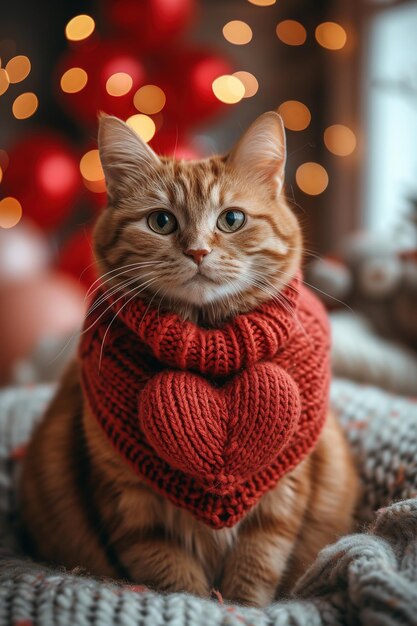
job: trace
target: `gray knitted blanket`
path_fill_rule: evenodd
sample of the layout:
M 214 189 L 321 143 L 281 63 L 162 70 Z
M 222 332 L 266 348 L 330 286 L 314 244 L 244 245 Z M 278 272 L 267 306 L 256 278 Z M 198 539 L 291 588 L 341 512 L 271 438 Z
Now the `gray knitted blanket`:
M 28 440 L 33 424 L 42 413 L 51 393 L 50 388 L 14 389 L 0 393 L 0 626 L 261 626 L 301 626 L 338 625 L 395 626 L 417 623 L 417 400 L 396 397 L 377 389 L 340 380 L 333 383 L 332 403 L 350 439 L 364 486 L 360 515 L 360 533 L 347 536 L 324 549 L 300 581 L 292 598 L 275 603 L 264 610 L 253 609 L 223 604 L 217 600 L 204 600 L 185 594 L 159 594 L 146 589 L 115 582 L 103 582 L 79 573 L 53 569 L 32 562 L 20 554 L 12 528 L 18 506 L 17 481 L 24 443 Z

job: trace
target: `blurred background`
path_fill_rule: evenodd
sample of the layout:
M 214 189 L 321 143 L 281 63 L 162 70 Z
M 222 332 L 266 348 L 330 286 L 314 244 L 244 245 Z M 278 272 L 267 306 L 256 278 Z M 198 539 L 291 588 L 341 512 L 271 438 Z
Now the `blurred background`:
M 303 224 L 306 244 L 306 278 L 333 313 L 335 339 L 334 368 L 345 375 L 337 350 L 343 342 L 367 352 L 374 338 L 375 362 L 391 362 L 395 381 L 384 385 L 417 395 L 417 79 L 417 0 L 129 0 L 73 1 L 69 3 L 3 1 L 0 35 L 0 384 L 31 383 L 55 378 L 73 350 L 85 311 L 85 293 L 95 279 L 90 240 L 91 228 L 106 199 L 104 180 L 96 147 L 97 112 L 101 110 L 124 118 L 157 152 L 190 159 L 228 150 L 246 126 L 264 110 L 279 110 L 287 127 L 288 149 L 286 196 Z M 349 364 L 353 378 L 359 366 L 351 354 Z

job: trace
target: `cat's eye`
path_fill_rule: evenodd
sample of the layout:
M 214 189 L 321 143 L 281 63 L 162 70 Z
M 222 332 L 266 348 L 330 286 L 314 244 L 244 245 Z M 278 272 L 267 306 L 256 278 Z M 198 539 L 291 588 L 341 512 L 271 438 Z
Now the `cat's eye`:
M 159 234 L 166 235 L 171 234 L 177 227 L 177 221 L 174 215 L 167 211 L 154 211 L 148 216 L 147 221 L 149 228 L 155 232 Z
M 235 209 L 230 209 L 221 213 L 217 221 L 217 225 L 219 229 L 225 232 L 234 232 L 240 229 L 244 224 L 246 220 L 246 216 L 242 211 Z

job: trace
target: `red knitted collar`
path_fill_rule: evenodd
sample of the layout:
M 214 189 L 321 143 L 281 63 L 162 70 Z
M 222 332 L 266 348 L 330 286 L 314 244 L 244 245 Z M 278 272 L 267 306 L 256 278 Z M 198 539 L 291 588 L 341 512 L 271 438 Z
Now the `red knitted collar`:
M 115 447 L 136 473 L 157 491 L 214 528 L 233 525 L 288 471 L 301 461 L 316 442 L 326 415 L 328 379 L 328 332 L 326 318 L 321 307 L 312 295 L 303 288 L 298 277 L 282 292 L 281 303 L 269 302 L 252 312 L 235 318 L 219 329 L 204 329 L 173 314 L 162 314 L 139 299 L 123 307 L 124 302 L 104 301 L 88 319 L 80 348 L 83 387 L 90 409 Z

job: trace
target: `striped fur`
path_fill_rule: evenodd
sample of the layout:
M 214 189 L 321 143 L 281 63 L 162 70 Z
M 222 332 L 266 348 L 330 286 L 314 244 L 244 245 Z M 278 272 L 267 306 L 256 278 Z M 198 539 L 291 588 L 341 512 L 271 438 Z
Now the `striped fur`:
M 26 537 L 35 556 L 71 567 L 81 566 L 98 575 L 120 577 L 166 591 L 183 590 L 207 597 L 214 586 L 229 600 L 263 607 L 277 595 L 287 592 L 321 547 L 350 529 L 357 490 L 356 478 L 346 444 L 334 419 L 330 416 L 315 450 L 292 472 L 284 477 L 236 527 L 219 531 L 210 529 L 145 486 L 110 446 L 81 395 L 77 366 L 74 362 L 66 372 L 56 396 L 29 447 L 23 474 L 22 510 Z M 280 118 L 271 112 L 255 122 L 229 156 L 188 163 L 159 158 L 116 118 L 102 118 L 99 141 L 109 194 L 109 205 L 100 218 L 95 231 L 95 252 L 107 292 L 127 300 L 138 294 L 154 305 L 205 325 L 218 324 L 239 312 L 246 312 L 271 297 L 279 298 L 283 286 L 293 277 L 300 264 L 302 247 L 299 227 L 282 194 L 285 142 Z M 170 235 L 155 234 L 147 225 L 147 214 L 156 209 L 170 210 L 177 219 L 178 229 Z M 220 212 L 231 207 L 245 211 L 247 223 L 235 233 L 224 233 L 215 226 Z M 210 250 L 199 267 L 184 252 L 191 248 Z

